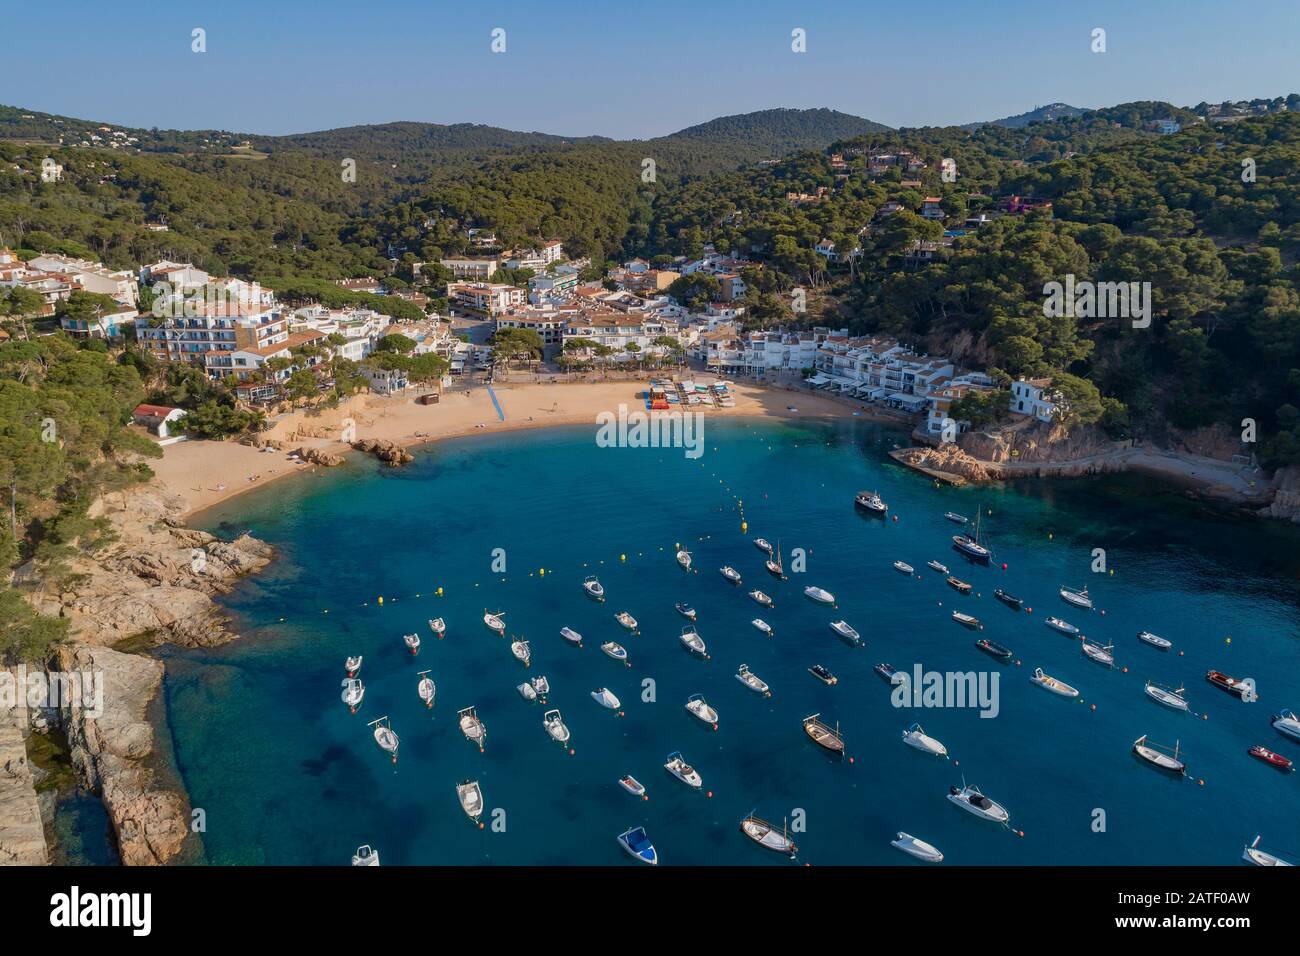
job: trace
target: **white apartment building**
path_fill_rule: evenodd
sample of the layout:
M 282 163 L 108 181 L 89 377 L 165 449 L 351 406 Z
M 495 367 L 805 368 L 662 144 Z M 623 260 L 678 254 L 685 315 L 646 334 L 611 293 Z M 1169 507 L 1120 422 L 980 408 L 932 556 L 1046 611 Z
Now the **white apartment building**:
M 486 317 L 496 317 L 525 302 L 525 291 L 509 284 L 473 282 L 454 282 L 448 284 L 447 291 L 452 307 L 471 312 Z
M 108 270 L 102 263 L 77 259 L 55 254 L 41 254 L 29 260 L 26 265 L 29 270 L 68 276 L 78 286 L 88 292 L 110 296 L 125 306 L 134 307 L 138 304 L 138 290 L 136 276 L 129 270 Z
M 500 260 L 496 258 L 460 257 L 462 258 L 445 258 L 440 260 L 442 265 L 451 271 L 455 278 L 482 281 L 490 279 L 500 268 Z

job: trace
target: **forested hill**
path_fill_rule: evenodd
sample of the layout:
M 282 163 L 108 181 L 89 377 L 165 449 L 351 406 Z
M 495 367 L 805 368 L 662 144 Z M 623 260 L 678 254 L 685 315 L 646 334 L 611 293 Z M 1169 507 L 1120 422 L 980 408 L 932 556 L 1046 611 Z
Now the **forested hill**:
M 977 122 L 963 125 L 963 129 L 976 129 L 984 125 L 995 125 L 1018 129 L 1034 122 L 1050 122 L 1063 118 L 1081 116 L 1086 110 L 1060 102 L 1038 107 L 1026 112 L 994 120 Z
M 765 153 L 772 156 L 803 150 L 821 148 L 835 141 L 874 132 L 888 131 L 888 126 L 835 110 L 820 108 L 816 109 L 773 109 L 722 117 L 678 131 L 659 140 L 703 141 L 715 144 L 743 144 L 746 149 Z

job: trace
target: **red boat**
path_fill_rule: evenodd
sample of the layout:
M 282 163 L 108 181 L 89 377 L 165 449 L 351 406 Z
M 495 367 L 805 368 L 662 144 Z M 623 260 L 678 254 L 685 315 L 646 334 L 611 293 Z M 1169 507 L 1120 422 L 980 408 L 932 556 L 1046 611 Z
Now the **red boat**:
M 1280 770 L 1287 771 L 1293 771 L 1293 761 L 1273 752 L 1262 746 L 1257 745 L 1249 748 L 1248 753 L 1252 756 Z
M 1206 680 L 1213 685 L 1244 700 L 1250 687 L 1245 681 L 1239 680 L 1216 670 L 1211 670 L 1206 673 Z

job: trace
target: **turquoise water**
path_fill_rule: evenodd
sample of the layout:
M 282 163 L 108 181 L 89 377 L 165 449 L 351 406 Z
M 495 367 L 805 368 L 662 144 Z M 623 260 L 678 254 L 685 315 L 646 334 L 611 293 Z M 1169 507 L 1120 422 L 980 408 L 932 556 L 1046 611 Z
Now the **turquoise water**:
M 386 864 L 623 864 L 615 834 L 644 824 L 665 864 L 792 865 L 744 839 L 737 826 L 746 813 L 801 820 L 799 860 L 817 864 L 917 864 L 888 845 L 899 829 L 938 845 L 952 864 L 1231 864 L 1257 832 L 1273 850 L 1294 852 L 1297 781 L 1246 756 L 1256 742 L 1298 759 L 1300 749 L 1268 726 L 1277 708 L 1300 707 L 1300 537 L 1290 527 L 1225 517 L 1149 483 L 1124 477 L 971 491 L 940 488 L 885 456 L 904 436 L 860 420 L 832 425 L 708 422 L 704 457 L 691 462 L 678 450 L 596 448 L 591 427 L 474 437 L 431 446 L 400 471 L 367 460 L 270 486 L 204 516 L 209 529 L 226 536 L 247 530 L 274 543 L 282 557 L 267 573 L 248 579 L 224 602 L 241 621 L 244 639 L 213 651 L 167 649 L 167 703 L 178 768 L 195 806 L 206 810 L 205 857 L 211 863 L 346 864 L 356 845 L 373 844 Z M 896 709 L 873 665 L 884 660 L 898 667 L 1000 674 L 998 716 L 983 720 L 973 708 Z M 947 509 L 973 516 L 981 508 L 996 564 L 973 568 L 950 549 Z M 515 685 L 543 673 L 572 733 L 572 756 L 544 734 L 541 705 L 524 702 Z M 1011 830 L 973 818 L 944 799 L 963 776 L 1011 811 Z M 1163 745 L 1181 741 L 1191 780 L 1173 779 L 1137 762 L 1130 745 L 1143 732 Z M 1119 669 L 1106 671 L 1041 622 L 1051 613 L 1114 645 Z M 807 572 L 780 583 L 765 573 L 754 535 L 809 552 Z M 800 720 L 814 711 L 841 725 L 852 762 L 832 760 L 804 736 Z M 984 620 L 984 636 L 1013 648 L 1021 664 L 1000 666 L 972 647 L 975 636 L 948 618 L 957 607 Z M 476 777 L 502 831 L 474 828 L 460 811 L 454 785 Z M 530 639 L 534 663 L 527 672 L 482 622 L 483 608 L 504 609 L 510 632 Z M 676 601 L 693 603 L 712 659 L 694 659 L 680 647 Z M 362 652 L 366 699 L 355 716 L 339 700 L 344 657 Z M 1259 682 L 1260 702 L 1244 705 L 1203 682 L 1208 667 Z M 1195 716 L 1163 709 L 1142 694 L 1145 680 L 1185 685 Z M 700 770 L 708 794 L 691 792 L 661 769 L 668 752 L 679 750 Z M 950 762 L 903 746 L 900 732 L 916 720 L 950 749 Z M 402 743 L 395 768 L 374 743 L 366 722 L 387 714 Z M 474 704 L 489 730 L 484 754 L 460 735 L 454 712 Z M 1035 665 L 1080 689 L 1083 703 L 1050 695 L 1027 681 Z M 855 514 L 853 494 L 878 488 L 898 522 Z M 1100 612 L 1073 610 L 1056 596 L 1059 585 L 1089 585 Z M 721 713 L 716 732 L 695 720 L 682 705 L 699 692 Z M 979 592 L 963 599 L 924 565 L 935 557 Z M 865 648 L 849 648 L 827 626 L 842 615 L 864 635 Z M 416 697 L 417 673 L 429 668 L 439 690 L 432 713 Z M 732 677 L 743 662 L 773 687 L 767 700 Z M 1024 597 L 1034 613 L 1014 613 L 991 597 L 995 586 Z M 599 707 L 588 694 L 605 685 L 621 698 L 625 717 Z M 801 594 L 812 583 L 838 595 L 839 611 L 813 604 Z M 1170 637 L 1176 649 L 1164 654 L 1136 641 L 1140 628 Z M 598 645 L 613 638 L 629 648 L 630 669 L 603 656 Z M 689 545 L 700 573 L 685 575 L 672 557 L 676 541 Z M 628 772 L 648 786 L 650 800 L 639 802 L 616 784 Z M 607 589 L 605 605 L 587 599 L 580 582 L 596 572 Z M 624 608 L 640 620 L 640 636 L 627 635 L 612 618 Z M 763 611 L 746 596 L 752 585 L 771 593 L 777 606 Z M 806 673 L 818 661 L 840 677 L 828 688 Z M 1101 547 L 1114 574 L 1091 574 L 1092 549 Z M 434 640 L 424 622 L 437 615 L 449 622 L 446 640 Z M 733 564 L 746 579 L 735 589 L 716 570 Z M 559 638 L 565 624 L 585 635 L 581 650 Z M 400 638 L 413 630 L 424 640 L 413 660 Z M 507 573 L 491 572 L 494 548 L 506 549 Z M 776 628 L 768 639 L 748 623 L 758 615 Z M 898 558 L 918 569 L 909 580 L 890 566 Z M 655 702 L 643 701 L 644 680 L 653 680 Z

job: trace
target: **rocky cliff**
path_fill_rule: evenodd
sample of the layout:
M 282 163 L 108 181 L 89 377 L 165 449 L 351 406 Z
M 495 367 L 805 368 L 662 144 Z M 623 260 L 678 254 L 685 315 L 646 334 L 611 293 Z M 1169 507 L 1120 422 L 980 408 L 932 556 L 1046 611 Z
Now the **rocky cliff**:
M 1263 516 L 1300 523 L 1300 466 L 1293 465 L 1278 470 L 1273 479 L 1272 486 L 1273 497 L 1269 505 L 1259 512 Z
M 100 794 L 114 831 L 121 859 L 124 865 L 154 865 L 167 862 L 180 850 L 189 830 L 186 802 L 182 794 L 162 787 L 149 763 L 154 751 L 154 731 L 146 716 L 150 702 L 159 689 L 165 669 L 160 660 L 85 644 L 62 645 L 56 653 L 56 668 L 64 673 L 102 674 L 102 698 L 98 701 L 67 700 L 61 704 L 60 711 L 73 765 L 81 784 L 91 791 Z
M 0 669 L 0 679 L 15 691 L 12 708 L 0 707 L 0 865 L 45 865 L 48 861 L 43 822 L 31 767 L 26 754 L 24 738 L 30 726 L 25 697 L 21 692 L 20 676 Z
M 150 633 L 157 639 L 194 647 L 218 644 L 234 638 L 210 596 L 228 591 L 239 576 L 262 569 L 272 559 L 271 547 L 246 535 L 227 543 L 207 533 L 186 528 L 178 516 L 184 511 L 184 499 L 151 489 L 129 491 L 123 500 L 115 495 L 110 503 L 100 502 L 92 514 L 106 516 L 114 534 L 114 541 L 96 554 L 75 560 L 67 583 L 56 591 L 48 585 L 33 592 L 29 598 L 40 612 L 70 619 L 72 637 L 83 643 L 109 646 L 129 637 Z

